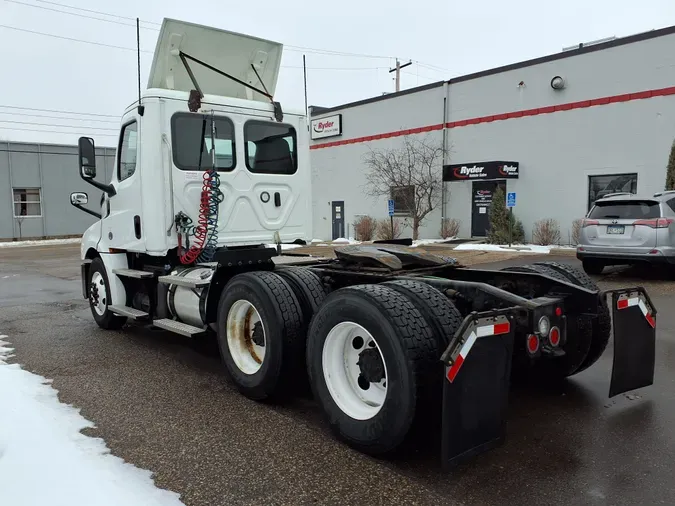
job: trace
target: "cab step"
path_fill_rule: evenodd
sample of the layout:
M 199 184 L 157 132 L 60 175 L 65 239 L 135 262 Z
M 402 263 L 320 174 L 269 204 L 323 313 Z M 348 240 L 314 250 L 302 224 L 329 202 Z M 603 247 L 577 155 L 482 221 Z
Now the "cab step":
M 165 330 L 188 337 L 199 337 L 205 335 L 207 331 L 202 328 L 197 327 L 170 319 L 159 319 L 153 321 L 152 325 L 161 329 Z
M 117 275 L 126 277 L 140 279 L 149 278 L 153 277 L 153 273 L 151 272 L 141 270 L 127 269 L 119 268 L 121 269 L 113 269 L 113 273 Z
M 203 280 L 199 279 L 186 278 L 182 276 L 177 276 L 168 275 L 164 276 L 159 276 L 158 279 L 159 282 L 165 284 L 169 284 L 191 288 L 200 288 L 208 286 L 211 282 L 210 279 Z
M 142 320 L 147 319 L 149 315 L 145 312 L 131 307 L 126 306 L 122 306 L 110 305 L 109 310 L 115 314 L 120 316 L 124 316 L 136 320 Z

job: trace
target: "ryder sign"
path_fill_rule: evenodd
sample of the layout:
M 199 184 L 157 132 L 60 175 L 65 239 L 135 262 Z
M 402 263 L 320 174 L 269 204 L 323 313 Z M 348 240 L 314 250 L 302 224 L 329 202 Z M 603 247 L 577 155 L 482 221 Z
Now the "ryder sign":
M 514 179 L 519 177 L 519 163 L 511 161 L 489 161 L 487 162 L 477 162 L 473 163 L 445 165 L 443 168 L 443 181 L 450 181 L 477 180 L 482 179 L 488 180 L 495 179 Z
M 340 114 L 330 116 L 312 120 L 311 123 L 311 139 L 320 139 L 329 137 L 342 135 L 342 115 Z

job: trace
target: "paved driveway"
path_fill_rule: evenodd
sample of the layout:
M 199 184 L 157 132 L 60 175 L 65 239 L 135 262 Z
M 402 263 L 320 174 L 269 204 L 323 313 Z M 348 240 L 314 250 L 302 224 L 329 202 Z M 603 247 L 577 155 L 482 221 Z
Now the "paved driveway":
M 96 326 L 80 293 L 77 246 L 0 250 L 0 333 L 6 333 L 16 349 L 16 360 L 29 370 L 51 379 L 62 400 L 82 409 L 82 414 L 98 426 L 90 434 L 103 437 L 113 453 L 136 465 L 154 471 L 157 485 L 179 492 L 187 505 L 286 504 L 627 504 L 675 504 L 675 312 L 669 282 L 653 280 L 646 283 L 660 312 L 658 317 L 656 386 L 607 401 L 612 352 L 608 351 L 597 364 L 554 391 L 541 388 L 515 389 L 511 397 L 507 443 L 450 474 L 441 472 L 434 451 L 425 449 L 403 461 L 385 461 L 368 458 L 334 441 L 307 392 L 285 406 L 262 405 L 243 398 L 227 383 L 214 342 L 195 344 L 165 332 L 131 328 L 121 332 L 104 332 Z M 603 286 L 634 283 L 626 274 L 610 274 L 601 282 Z M 531 261 L 517 258 L 489 268 Z M 573 256 L 554 259 L 575 264 Z

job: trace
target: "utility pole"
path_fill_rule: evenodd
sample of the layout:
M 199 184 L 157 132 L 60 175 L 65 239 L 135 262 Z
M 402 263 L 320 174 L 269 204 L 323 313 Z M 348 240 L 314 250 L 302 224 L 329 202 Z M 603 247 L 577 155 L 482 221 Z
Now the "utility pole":
M 398 92 L 400 91 L 400 70 L 410 65 L 412 65 L 412 61 L 409 61 L 408 63 L 401 65 L 399 60 L 397 57 L 396 62 L 396 67 L 392 69 L 389 70 L 389 73 L 393 72 L 397 73 L 395 75 L 395 91 Z

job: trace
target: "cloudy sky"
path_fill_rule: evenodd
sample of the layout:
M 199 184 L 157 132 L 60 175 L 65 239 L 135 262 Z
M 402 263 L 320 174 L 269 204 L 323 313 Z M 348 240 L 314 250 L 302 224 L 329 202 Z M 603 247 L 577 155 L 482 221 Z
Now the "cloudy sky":
M 145 86 L 160 24 L 165 16 L 283 42 L 285 48 L 276 96 L 285 108 L 304 108 L 302 54 L 306 55 L 308 71 L 308 104 L 330 106 L 394 91 L 391 69 L 397 58 L 415 63 L 402 71 L 402 89 L 560 51 L 564 47 L 612 36 L 624 36 L 675 24 L 675 0 L 568 0 L 560 3 L 537 0 L 476 0 L 472 2 L 452 0 L 258 0 L 248 1 L 214 0 L 166 1 L 154 0 L 64 0 L 0 0 L 0 46 L 2 55 L 0 77 L 0 140 L 75 143 L 79 135 L 91 135 L 99 145 L 114 145 L 119 115 L 124 107 L 134 100 L 136 93 L 135 17 L 141 18 L 142 82 Z

